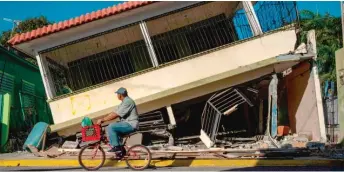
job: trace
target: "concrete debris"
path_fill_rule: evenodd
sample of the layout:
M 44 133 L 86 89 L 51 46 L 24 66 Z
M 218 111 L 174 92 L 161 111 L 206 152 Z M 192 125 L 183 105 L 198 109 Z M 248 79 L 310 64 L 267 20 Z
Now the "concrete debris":
M 305 43 L 301 43 L 297 48 L 298 49 L 294 50 L 294 54 L 303 54 L 307 53 L 307 47 Z
M 55 158 L 64 154 L 64 152 L 60 152 L 57 147 L 52 147 L 50 148 L 46 151 L 40 151 L 35 147 L 31 145 L 26 146 L 29 148 L 31 153 L 38 157 Z
M 325 150 L 325 143 L 313 142 L 308 142 L 306 145 L 307 148 L 310 149 Z
M 168 146 L 167 148 L 168 150 L 177 151 L 181 151 L 184 149 L 182 147 L 176 146 Z
M 313 140 L 312 136 L 312 132 L 302 132 L 298 133 L 298 136 L 306 138 L 310 141 Z
M 303 136 L 299 136 L 295 138 L 294 137 L 294 141 L 301 142 L 308 142 L 309 141 L 308 138 L 307 138 Z
M 296 141 L 292 143 L 292 148 L 306 148 L 306 146 L 307 142 L 300 142 Z
M 344 159 L 344 154 L 336 154 L 332 156 L 331 157 L 331 158 L 336 159 Z
M 288 144 L 282 144 L 281 147 L 283 149 L 292 149 L 294 145 Z
M 51 148 L 44 152 L 43 152 L 45 156 L 45 157 L 50 158 L 55 158 L 65 154 L 64 152 L 60 152 L 57 147 L 51 147 Z
M 152 130 L 151 133 L 153 135 L 163 137 L 168 138 L 168 144 L 171 146 L 175 145 L 174 144 L 174 140 L 173 136 L 169 131 L 165 130 L 161 129 L 163 130 Z
M 157 150 L 162 151 L 193 151 L 201 149 L 204 149 L 204 146 L 190 145 L 183 145 L 175 146 L 171 146 L 167 144 L 158 144 L 160 145 L 147 146 L 150 150 L 157 151 Z
M 27 145 L 27 146 L 32 154 L 33 154 L 38 157 L 42 157 L 44 155 L 40 154 L 39 150 L 35 147 L 31 145 Z
M 77 142 L 69 141 L 65 141 L 63 145 L 62 144 L 62 148 L 67 149 L 76 149 L 77 148 L 79 143 Z

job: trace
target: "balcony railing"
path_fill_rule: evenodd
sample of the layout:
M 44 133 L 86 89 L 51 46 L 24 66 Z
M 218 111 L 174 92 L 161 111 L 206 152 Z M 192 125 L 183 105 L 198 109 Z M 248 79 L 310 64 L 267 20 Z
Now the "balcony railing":
M 221 13 L 213 11 L 201 20 L 184 15 L 182 21 L 187 23 L 172 24 L 171 21 L 178 19 L 165 18 L 167 16 L 156 17 L 146 21 L 147 27 L 156 57 L 159 65 L 162 65 L 171 62 L 228 44 L 253 37 L 253 35 L 244 10 L 240 10 L 229 14 L 225 12 Z M 136 41 L 97 53 L 71 61 L 63 65 L 56 62 L 47 57 L 48 66 L 52 77 L 57 95 L 68 93 L 71 90 L 78 90 L 135 73 L 153 67 L 152 60 L 148 51 L 147 45 L 143 37 Z M 297 22 L 298 18 L 295 2 L 257 2 L 254 6 L 255 11 L 263 31 L 266 32 Z M 165 29 L 158 30 L 155 28 L 154 22 L 168 23 Z M 118 32 L 128 27 L 123 27 L 112 32 Z M 131 33 L 124 38 L 130 40 Z M 131 24 L 128 28 L 134 26 L 138 26 L 138 24 Z M 184 11 L 179 10 L 174 13 L 180 13 Z M 114 36 L 109 39 L 117 39 Z M 174 15 L 169 13 L 168 16 Z M 154 32 L 149 32 L 154 29 Z M 191 10 L 189 8 L 184 10 Z M 82 41 L 88 41 L 84 39 Z M 192 7 L 197 8 L 198 6 Z
M 163 64 L 189 56 L 218 47 L 224 45 L 234 42 L 239 40 L 238 35 L 249 35 L 250 30 L 244 29 L 250 26 L 248 25 L 242 25 L 234 26 L 233 19 L 240 16 L 244 14 L 237 15 L 233 17 L 227 17 L 223 14 L 221 14 L 216 16 L 173 30 L 157 35 L 151 37 L 156 55 L 158 60 L 159 64 Z
M 299 22 L 298 21 L 298 13 L 297 9 L 296 2 L 288 1 L 258 1 L 254 6 L 254 8 L 261 26 L 263 32 L 266 32 L 277 29 L 290 24 Z

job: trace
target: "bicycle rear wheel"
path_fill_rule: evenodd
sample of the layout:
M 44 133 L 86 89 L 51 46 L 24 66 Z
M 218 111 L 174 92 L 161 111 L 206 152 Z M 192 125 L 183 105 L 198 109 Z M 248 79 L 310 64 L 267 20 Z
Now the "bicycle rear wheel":
M 148 148 L 142 145 L 135 145 L 131 147 L 130 147 L 127 152 L 125 158 L 126 156 L 126 163 L 129 168 L 133 170 L 143 170 L 149 167 L 150 163 L 152 158 L 151 153 Z
M 105 161 L 105 153 L 100 144 L 95 144 L 97 145 L 89 145 L 82 148 L 79 153 L 78 158 L 79 163 L 82 168 L 90 171 L 97 170 L 103 166 Z

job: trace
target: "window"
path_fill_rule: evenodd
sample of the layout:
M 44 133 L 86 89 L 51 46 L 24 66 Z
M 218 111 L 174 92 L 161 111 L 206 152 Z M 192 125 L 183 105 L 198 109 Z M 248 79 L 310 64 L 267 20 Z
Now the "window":
M 10 75 L 11 74 L 3 73 L 1 70 L 0 72 L 0 92 L 5 93 L 13 94 L 14 84 L 14 78 L 15 80 L 14 76 Z
M 34 102 L 35 98 L 34 100 L 35 90 L 35 85 L 31 83 L 24 80 L 22 80 L 22 107 L 26 108 L 29 107 L 34 107 Z
M 66 83 L 67 85 L 67 75 L 68 71 L 67 68 L 62 65 L 59 64 L 48 57 L 46 57 L 46 59 L 51 76 L 53 81 L 56 92 L 58 95 L 62 93 L 63 91 L 63 87 Z

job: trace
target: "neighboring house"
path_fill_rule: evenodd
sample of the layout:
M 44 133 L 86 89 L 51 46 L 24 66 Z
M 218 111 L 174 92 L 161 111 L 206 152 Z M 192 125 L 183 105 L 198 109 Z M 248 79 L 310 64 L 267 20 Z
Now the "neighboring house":
M 319 85 L 317 75 L 311 59 L 314 57 L 312 44 L 308 43 L 308 51 L 304 54 L 287 54 L 294 51 L 298 43 L 298 14 L 295 2 L 239 2 L 235 1 L 223 2 L 147 2 L 128 2 L 94 12 L 15 36 L 9 42 L 13 47 L 36 57 L 38 61 L 55 124 L 50 128 L 63 136 L 68 136 L 80 131 L 80 121 L 85 115 L 95 119 L 105 115 L 113 110 L 120 102 L 116 98 L 114 92 L 118 87 L 126 87 L 138 106 L 139 114 L 167 107 L 170 120 L 175 122 L 173 113 L 191 112 L 190 121 L 195 121 L 199 124 L 196 128 L 199 132 L 202 112 L 205 101 L 213 93 L 226 88 L 245 84 L 259 91 L 259 97 L 245 93 L 253 102 L 254 107 L 240 106 L 239 111 L 233 114 L 232 127 L 251 127 L 250 134 L 263 134 L 264 119 L 271 113 L 269 103 L 274 102 L 272 108 L 272 134 L 275 135 L 277 122 L 277 102 L 279 107 L 279 125 L 289 125 L 292 133 L 309 133 L 314 140 L 326 140 L 321 101 L 318 101 Z M 284 90 L 283 98 L 269 97 L 277 94 L 277 89 Z M 272 74 L 278 74 L 272 83 L 279 83 L 280 88 L 275 84 L 271 84 Z M 211 130 L 223 130 L 214 124 Z M 71 89 L 71 93 L 64 91 L 67 87 Z M 187 107 L 195 110 L 187 111 Z
M 29 62 L 22 57 L 11 51 L 1 46 L 0 47 L 0 102 L 4 103 L 2 99 L 4 94 L 9 93 L 10 97 L 10 114 L 9 118 L 10 122 L 9 128 L 11 133 L 15 135 L 17 131 L 18 132 L 23 131 L 28 131 L 36 123 L 40 121 L 46 122 L 53 125 L 53 122 L 49 106 L 46 102 L 46 97 L 43 84 L 42 79 L 40 75 L 39 68 L 35 65 Z M 4 109 L 0 107 L 1 111 Z

